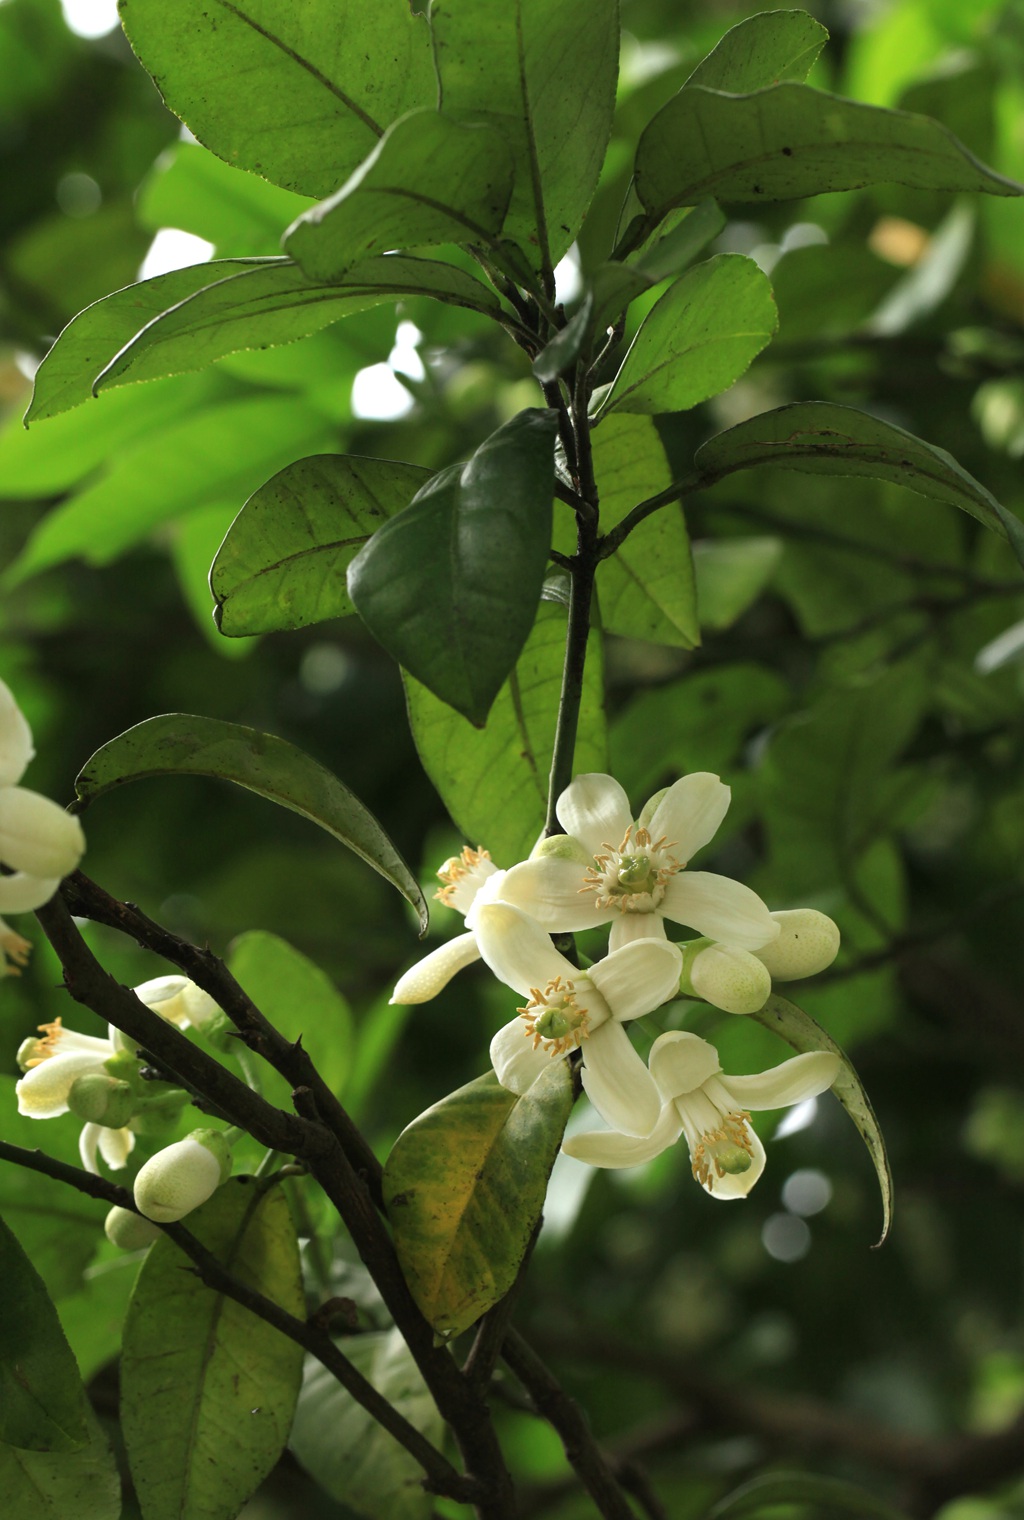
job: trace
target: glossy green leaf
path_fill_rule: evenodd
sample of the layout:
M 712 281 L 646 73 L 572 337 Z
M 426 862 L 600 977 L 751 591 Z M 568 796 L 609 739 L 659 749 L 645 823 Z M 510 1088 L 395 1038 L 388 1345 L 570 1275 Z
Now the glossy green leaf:
M 604 407 L 647 414 L 685 410 L 730 387 L 769 342 L 777 327 L 777 314 L 768 279 L 750 258 L 724 253 L 696 266 L 672 285 L 650 311 L 628 351 L 607 395 Z
M 824 1515 L 849 1514 L 861 1520 L 907 1520 L 904 1513 L 856 1485 L 843 1480 L 806 1473 L 769 1472 L 760 1474 L 721 1499 L 706 1514 L 705 1520 L 744 1520 L 774 1512 L 781 1506 L 800 1506 L 817 1520 Z
M 700 643 L 693 568 L 684 514 L 679 506 L 649 516 L 631 533 L 616 553 L 601 563 L 596 577 L 603 625 L 608 632 L 689 649 Z M 664 489 L 671 482 L 671 470 L 652 418 L 612 412 L 593 433 L 593 458 L 601 505 L 601 524 L 606 531 L 616 525 L 637 502 Z
M 692 546 L 700 626 L 718 631 L 732 626 L 753 603 L 770 582 L 783 551 L 781 538 L 764 536 L 702 541 Z
M 688 85 L 659 111 L 640 137 L 635 164 L 636 192 L 650 216 L 658 219 L 674 206 L 692 204 L 709 196 L 728 202 L 772 202 L 890 182 L 918 189 L 981 191 L 1004 196 L 1024 195 L 1024 188 L 983 165 L 944 127 L 926 117 L 864 105 L 796 83 L 785 83 L 747 95 L 728 94 Z
M 678 208 L 659 224 L 656 233 L 644 239 L 625 262 L 612 261 L 599 265 L 593 274 L 594 310 L 593 324 L 596 332 L 603 332 L 614 323 L 636 297 L 664 279 L 678 275 L 725 226 L 725 217 L 714 200 L 708 200 L 693 208 Z
M 549 1175 L 572 1107 L 572 1083 L 566 1061 L 558 1060 L 520 1098 L 503 1088 L 490 1072 L 431 1107 L 401 1133 L 384 1167 L 384 1197 L 403 1274 L 423 1315 L 440 1335 L 456 1335 L 472 1324 L 510 1290 L 542 1210 Z
M 0 1444 L 0 1490 L 7 1513 L 18 1520 L 88 1520 L 120 1520 L 122 1513 L 121 1481 L 116 1463 L 100 1424 L 90 1410 L 88 1414 L 88 1444 L 79 1449 L 66 1452 L 36 1452 Z
M 804 10 L 779 10 L 752 16 L 732 27 L 713 50 L 697 67 L 685 82 L 687 87 L 697 86 L 739 94 L 746 94 L 787 80 L 801 82 L 805 80 L 828 39 L 828 30 Z
M 279 255 L 282 231 L 311 204 L 311 200 L 229 165 L 195 142 L 179 142 L 160 158 L 138 192 L 136 207 L 141 223 L 155 232 L 164 227 L 179 228 L 212 242 L 221 258 L 233 256 Z
M 274 735 L 220 720 L 184 714 L 169 714 L 148 719 L 111 740 L 94 753 L 75 780 L 81 810 L 112 789 L 132 781 L 166 775 L 201 775 L 233 782 L 316 823 L 350 849 L 387 880 L 415 907 L 425 931 L 428 911 L 417 881 L 375 818 L 344 784 L 310 756 Z
M 355 1034 L 353 1016 L 348 1003 L 328 976 L 317 965 L 277 935 L 255 929 L 237 937 L 230 946 L 227 965 L 236 979 L 279 1032 L 293 1043 L 301 1040 L 320 1074 L 336 1094 L 343 1092 L 352 1063 Z M 270 1101 L 286 1109 L 290 1107 L 291 1087 L 279 1074 L 260 1064 L 261 1090 Z
M 1008 540 L 1019 561 L 1024 565 L 1024 525 L 946 452 L 892 424 L 849 407 L 823 402 L 804 402 L 768 411 L 714 437 L 699 449 L 694 459 L 703 483 L 710 484 L 740 469 L 769 464 L 806 472 L 871 477 L 894 482 L 924 496 L 959 507 Z
M 326 1492 L 356 1513 L 384 1520 L 428 1520 L 434 1509 L 433 1500 L 423 1487 L 423 1469 L 351 1396 L 322 1365 L 309 1358 L 289 1447 Z M 341 1342 L 345 1355 L 406 1420 L 437 1446 L 443 1445 L 444 1424 L 399 1330 L 368 1332 Z
M 121 1367 L 122 1425 L 129 1463 L 145 1520 L 231 1520 L 278 1459 L 287 1439 L 301 1382 L 303 1350 L 249 1310 L 202 1284 L 186 1256 L 165 1236 L 154 1244 L 141 1268 L 126 1320 Z M 236 1279 L 300 1318 L 305 1312 L 297 1237 L 287 1201 L 280 1188 L 263 1191 L 249 1179 L 226 1182 L 188 1221 L 190 1229 Z
M 396 248 L 454 243 L 491 244 L 497 237 L 508 209 L 514 174 L 511 155 L 500 133 L 484 125 L 463 125 L 433 110 L 418 110 L 393 123 L 366 161 L 336 193 L 303 215 L 289 230 L 283 246 L 312 280 L 337 280 L 364 258 Z
M 512 674 L 498 696 L 481 731 L 408 677 L 405 682 L 412 733 L 422 764 L 464 838 L 487 848 L 499 865 L 509 866 L 526 857 L 543 829 L 566 639 L 565 609 L 545 602 Z M 584 673 L 584 686 L 575 759 L 578 772 L 599 772 L 607 770 L 601 644 L 592 638 Z
M 483 121 L 497 129 L 513 151 L 515 183 L 504 234 L 519 244 L 533 265 L 552 268 L 572 244 L 596 187 L 612 125 L 619 42 L 617 0 L 510 0 L 435 0 L 430 11 L 441 84 L 441 110 L 459 120 Z
M 217 605 L 215 616 L 221 632 L 230 638 L 283 629 L 293 629 L 353 612 L 344 576 L 353 557 L 381 523 L 404 509 L 431 475 L 422 467 L 383 460 L 334 455 L 315 455 L 285 468 L 252 495 L 229 529 L 210 570 L 210 583 Z
M 430 479 L 405 510 L 378 529 L 349 566 L 348 588 L 353 604 L 376 638 L 413 676 L 479 728 L 522 649 L 535 617 L 550 548 L 555 418 L 551 412 L 528 408 L 485 440 L 466 465 L 453 466 Z
M 113 355 L 93 380 L 95 389 L 201 368 L 232 352 L 292 342 L 343 318 L 379 305 L 397 302 L 402 296 L 422 294 L 493 315 L 500 309 L 496 297 L 477 278 L 453 266 L 428 260 L 396 256 L 371 258 L 350 271 L 342 282 L 312 282 L 287 258 L 225 277 L 154 318 Z
M 148 437 L 141 437 L 112 460 L 107 471 L 44 517 L 8 574 L 8 584 L 76 555 L 93 564 L 107 564 L 167 520 L 209 502 L 243 500 L 274 471 L 310 452 L 328 446 L 334 434 L 329 421 L 302 398 L 256 395 L 199 409 Z
M 35 1451 L 66 1451 L 83 1445 L 88 1439 L 88 1403 L 77 1366 L 44 1283 L 6 1223 L 0 1217 L 0 1280 L 5 1285 L 0 1309 L 0 1443 Z
M 543 385 L 552 382 L 570 370 L 579 358 L 592 325 L 594 305 L 593 293 L 588 291 L 582 303 L 571 319 L 552 338 L 537 357 L 532 366 L 534 375 Z
M 159 0 L 119 0 L 121 19 L 132 47 L 157 84 L 165 101 L 199 140 L 227 162 L 301 194 L 319 197 L 331 193 L 363 160 L 392 121 L 411 108 L 435 104 L 436 88 L 428 26 L 400 0 L 379 0 L 371 7 L 319 0 L 296 7 L 293 0 L 179 0 L 171 7 Z
M 850 1060 L 826 1031 L 798 1006 L 773 993 L 760 1011 L 750 1015 L 755 1021 L 776 1033 L 797 1052 L 827 1051 L 840 1057 L 841 1069 L 831 1089 L 846 1110 L 864 1141 L 875 1169 L 880 1189 L 883 1213 L 882 1231 L 877 1245 L 883 1244 L 892 1225 L 893 1182 L 883 1137 L 869 1099 Z

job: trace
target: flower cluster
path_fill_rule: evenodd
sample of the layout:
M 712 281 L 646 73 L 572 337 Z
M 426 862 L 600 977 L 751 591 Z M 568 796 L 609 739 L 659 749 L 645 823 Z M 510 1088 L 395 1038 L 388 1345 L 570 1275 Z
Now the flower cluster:
M 772 981 L 810 976 L 830 964 L 838 950 L 839 932 L 828 917 L 810 908 L 772 912 L 753 890 L 728 877 L 687 869 L 691 858 L 713 838 L 729 807 L 730 791 L 715 775 L 696 772 L 657 793 L 634 819 L 626 794 L 612 776 L 579 775 L 557 800 L 557 817 L 565 833 L 540 841 L 530 859 L 499 871 L 485 850 L 465 850 L 442 866 L 440 900 L 464 914 L 467 931 L 418 962 L 398 982 L 391 1001 L 416 1004 L 437 996 L 457 971 L 481 957 L 497 977 L 527 1000 L 491 1040 L 491 1060 L 500 1082 L 515 1093 L 525 1092 L 550 1060 L 580 1050 L 582 1086 L 608 1129 L 569 1139 L 563 1149 L 595 1166 L 624 1167 L 646 1161 L 685 1135 L 695 1178 L 716 1199 L 745 1196 L 764 1168 L 764 1150 L 749 1123 L 749 1111 L 795 1104 L 832 1086 L 839 1069 L 838 1057 L 822 1051 L 798 1056 L 759 1076 L 725 1078 L 712 1045 L 692 1033 L 670 1032 L 655 1040 L 648 1065 L 636 1053 L 623 1026 L 679 996 L 696 997 L 737 1015 L 758 1011 L 771 993 Z M 555 948 L 551 935 L 609 927 L 608 954 L 582 971 Z M 678 943 L 667 937 L 666 920 L 697 932 L 698 938 Z
M 0 875 L 0 913 L 21 913 L 39 908 L 53 896 L 62 878 L 76 869 L 86 846 L 80 822 L 49 799 L 18 784 L 35 752 L 30 728 L 8 686 L 0 680 L 0 863 L 10 874 Z M 24 964 L 31 946 L 0 918 L 0 970 L 13 975 Z

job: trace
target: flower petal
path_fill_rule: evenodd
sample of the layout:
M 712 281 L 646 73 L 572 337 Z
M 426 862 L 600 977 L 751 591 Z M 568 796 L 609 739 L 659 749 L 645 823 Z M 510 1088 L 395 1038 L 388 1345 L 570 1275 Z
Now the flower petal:
M 701 1183 L 707 1193 L 716 1200 L 727 1201 L 747 1196 L 764 1171 L 766 1159 L 763 1143 L 749 1124 L 744 1126 L 747 1134 L 752 1165 L 744 1172 L 719 1174 L 712 1170 L 706 1183 Z
M 95 1123 L 89 1122 L 84 1125 L 79 1138 L 79 1152 L 83 1167 L 88 1172 L 98 1176 L 97 1153 L 102 1127 Z
M 667 939 L 663 916 L 658 912 L 649 913 L 629 912 L 618 912 L 612 917 L 609 936 L 609 950 L 614 953 L 636 940 L 650 938 Z
M 564 1141 L 562 1147 L 563 1152 L 592 1166 L 607 1168 L 621 1168 L 639 1165 L 652 1159 L 677 1141 L 682 1130 L 672 1105 L 665 1105 L 650 1136 L 640 1138 L 624 1135 L 611 1130 L 594 1131 L 578 1134 Z
M 559 798 L 556 807 L 557 817 L 567 833 L 578 838 L 592 855 L 597 856 L 605 843 L 616 849 L 633 821 L 629 800 L 621 785 L 611 776 L 599 773 L 587 773 L 576 777 Z
M 527 998 L 535 987 L 543 987 L 558 977 L 578 979 L 580 971 L 556 951 L 546 930 L 521 910 L 505 903 L 484 905 L 474 916 L 474 931 L 481 956 L 499 979 Z
M 540 857 L 516 865 L 506 873 L 502 886 L 502 900 L 518 907 L 551 932 L 574 932 L 599 926 L 611 919 L 616 910 L 596 907 L 594 896 L 585 886 L 585 868 L 573 861 L 548 857 Z
M 584 1088 L 591 1102 L 606 1123 L 621 1133 L 634 1136 L 648 1136 L 657 1122 L 661 1106 L 657 1088 L 644 1062 L 633 1048 L 622 1026 L 611 1020 L 598 1027 L 582 1044 L 583 1065 L 581 1074 Z
M 719 1080 L 731 1100 L 732 1109 L 752 1111 L 769 1110 L 791 1106 L 821 1093 L 831 1087 L 839 1072 L 841 1063 L 838 1056 L 825 1050 L 797 1055 L 762 1073 L 745 1076 L 722 1076 Z
M 389 1001 L 393 1004 L 407 1005 L 420 1004 L 433 999 L 445 988 L 456 973 L 480 958 L 480 953 L 474 933 L 468 932 L 456 937 L 421 959 L 400 978 Z
M 60 879 L 76 868 L 85 848 L 85 840 L 79 820 L 50 799 L 20 786 L 0 787 L 0 860 L 15 869 L 41 878 L 56 877 Z
M 0 680 L 0 787 L 17 783 L 35 752 L 30 728 L 8 686 Z
M 524 1094 L 553 1058 L 542 1047 L 535 1050 L 523 1021 L 516 1018 L 497 1031 L 490 1043 L 490 1059 L 501 1086 L 519 1095 Z
M 682 777 L 671 786 L 654 811 L 648 827 L 653 841 L 666 838 L 673 846 L 673 852 L 682 863 L 689 861 L 697 851 L 711 840 L 725 817 L 731 798 L 731 790 L 714 774 L 700 772 Z
M 42 878 L 23 872 L 12 875 L 0 877 L 0 911 L 14 913 L 32 911 L 50 900 L 60 885 L 60 877 Z
M 68 1111 L 68 1094 L 76 1077 L 103 1070 L 102 1062 L 92 1052 L 72 1050 L 45 1058 L 27 1072 L 15 1085 L 19 1114 L 34 1118 L 56 1117 Z M 109 1058 L 110 1050 L 107 1045 L 106 1052 Z
M 129 1127 L 116 1128 L 102 1127 L 98 1140 L 98 1148 L 100 1154 L 110 1169 L 119 1170 L 126 1166 L 130 1155 L 135 1145 L 135 1136 Z
M 718 1054 L 713 1045 L 693 1033 L 684 1031 L 670 1031 L 658 1037 L 653 1044 L 649 1058 L 650 1071 L 664 1099 L 669 1100 L 697 1090 L 710 1078 L 721 1070 Z
M 779 927 L 758 895 L 745 885 L 728 877 L 702 872 L 681 872 L 670 880 L 659 908 L 665 917 L 696 930 L 710 938 L 753 951 L 771 941 L 779 934 Z
M 587 975 L 608 1002 L 612 1015 L 616 1020 L 625 1021 L 645 1015 L 678 994 L 682 960 L 681 952 L 665 938 L 643 938 L 615 950 L 588 970 Z

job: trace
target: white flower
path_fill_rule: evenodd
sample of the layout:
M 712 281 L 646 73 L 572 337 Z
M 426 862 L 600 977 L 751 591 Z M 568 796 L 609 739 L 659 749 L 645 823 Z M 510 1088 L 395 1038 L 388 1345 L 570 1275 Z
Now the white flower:
M 764 1148 L 749 1123 L 749 1112 L 791 1106 L 821 1093 L 832 1085 L 840 1069 L 839 1057 L 826 1051 L 800 1054 L 761 1074 L 735 1077 L 723 1075 L 715 1048 L 692 1032 L 669 1032 L 656 1039 L 650 1054 L 650 1070 L 662 1099 L 661 1111 L 653 1130 L 645 1139 L 605 1130 L 580 1134 L 564 1142 L 563 1151 L 591 1165 L 608 1168 L 630 1167 L 650 1160 L 685 1135 L 689 1149 L 693 1175 L 713 1198 L 730 1199 L 746 1196 L 760 1176 L 766 1163 Z
M 665 935 L 663 917 L 691 927 L 707 937 L 751 950 L 769 943 L 779 932 L 764 903 L 752 890 L 737 881 L 710 873 L 684 871 L 689 859 L 712 838 L 729 808 L 730 790 L 715 775 L 694 772 L 650 800 L 635 823 L 624 790 L 612 777 L 598 773 L 578 776 L 557 800 L 558 821 L 581 847 L 585 861 L 544 853 L 507 871 L 502 888 L 502 900 L 520 906 L 552 932 L 571 932 L 611 923 L 610 945 L 613 952 L 635 938 Z
M 110 1026 L 108 1039 L 85 1035 L 63 1027 L 61 1018 L 56 1018 L 52 1023 L 39 1026 L 43 1039 L 26 1039 L 18 1053 L 18 1063 L 26 1074 L 15 1084 L 19 1113 L 32 1118 L 56 1117 L 69 1111 L 68 1099 L 72 1085 L 79 1077 L 96 1074 L 107 1076 L 111 1073 L 107 1063 L 128 1053 L 134 1053 L 134 1046 L 117 1030 Z
M 91 1122 L 84 1125 L 79 1138 L 79 1151 L 83 1166 L 89 1173 L 98 1174 L 97 1152 L 112 1170 L 124 1169 L 135 1146 L 135 1135 L 129 1127 L 112 1128 L 98 1123 Z
M 636 940 L 582 972 L 556 950 L 545 930 L 521 910 L 502 903 L 482 905 L 476 914 L 476 934 L 481 956 L 500 979 L 530 1000 L 515 1019 L 498 1031 L 489 1046 L 492 1063 L 501 1084 L 518 1094 L 526 1091 L 552 1057 L 560 1057 L 578 1046 L 583 1057 L 582 1080 L 591 1102 L 606 1121 L 625 1134 L 648 1135 L 659 1114 L 659 1098 L 651 1076 L 633 1048 L 622 1024 L 654 1010 L 677 992 L 681 965 L 680 951 L 665 939 Z
M 179 1220 L 206 1201 L 231 1173 L 230 1147 L 224 1136 L 218 1131 L 197 1130 L 183 1140 L 164 1148 L 143 1165 L 134 1181 L 134 1201 L 140 1213 L 156 1223 L 167 1223 Z
M 76 869 L 86 844 L 80 822 L 49 799 L 17 785 L 34 752 L 31 731 L 9 688 L 0 680 L 0 862 L 15 873 L 0 877 L 0 912 L 22 912 L 38 908 L 52 897 L 62 877 Z
M 431 1000 L 441 992 L 456 973 L 481 957 L 473 928 L 476 910 L 485 903 L 496 900 L 506 873 L 495 866 L 487 850 L 467 848 L 457 857 L 450 857 L 436 874 L 444 884 L 435 894 L 438 900 L 462 913 L 466 919 L 467 932 L 455 937 L 415 963 L 399 980 L 389 1001 L 393 1004 L 418 1004 Z
M 137 998 L 167 1021 L 180 1028 L 192 1026 L 200 1030 L 223 1012 L 215 1000 L 184 975 L 173 974 L 151 979 L 133 988 Z

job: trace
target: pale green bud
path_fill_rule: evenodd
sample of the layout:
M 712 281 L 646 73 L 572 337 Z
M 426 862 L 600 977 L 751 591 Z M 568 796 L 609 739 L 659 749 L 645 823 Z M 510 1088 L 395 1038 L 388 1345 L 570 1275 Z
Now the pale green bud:
M 782 981 L 794 980 L 814 975 L 828 967 L 836 957 L 840 943 L 840 933 L 835 923 L 822 912 L 806 908 L 774 912 L 770 915 L 779 925 L 780 931 L 778 937 L 753 953 L 763 963 L 772 979 Z
M 563 834 L 558 834 L 543 838 L 535 845 L 531 853 L 531 859 L 550 858 L 570 861 L 577 864 L 588 865 L 592 862 L 592 857 L 581 842 L 574 836 Z
M 749 952 L 738 947 L 706 941 L 694 941 L 684 948 L 684 966 L 681 991 L 690 992 L 724 1011 L 739 1015 L 756 1012 L 763 1006 L 771 991 L 771 977 L 762 962 Z
M 115 1205 L 107 1215 L 104 1224 L 104 1231 L 111 1243 L 123 1250 L 131 1252 L 144 1249 L 158 1239 L 162 1232 L 156 1224 L 131 1210 Z
M 201 1128 L 193 1132 L 187 1138 L 160 1151 L 143 1166 L 135 1179 L 134 1192 L 136 1207 L 146 1217 L 158 1223 L 178 1221 L 207 1201 L 231 1172 L 230 1145 L 221 1132 Z
M 131 1084 L 100 1072 L 92 1072 L 75 1077 L 67 1094 L 67 1104 L 70 1111 L 83 1121 L 117 1129 L 125 1127 L 133 1115 L 136 1098 Z

